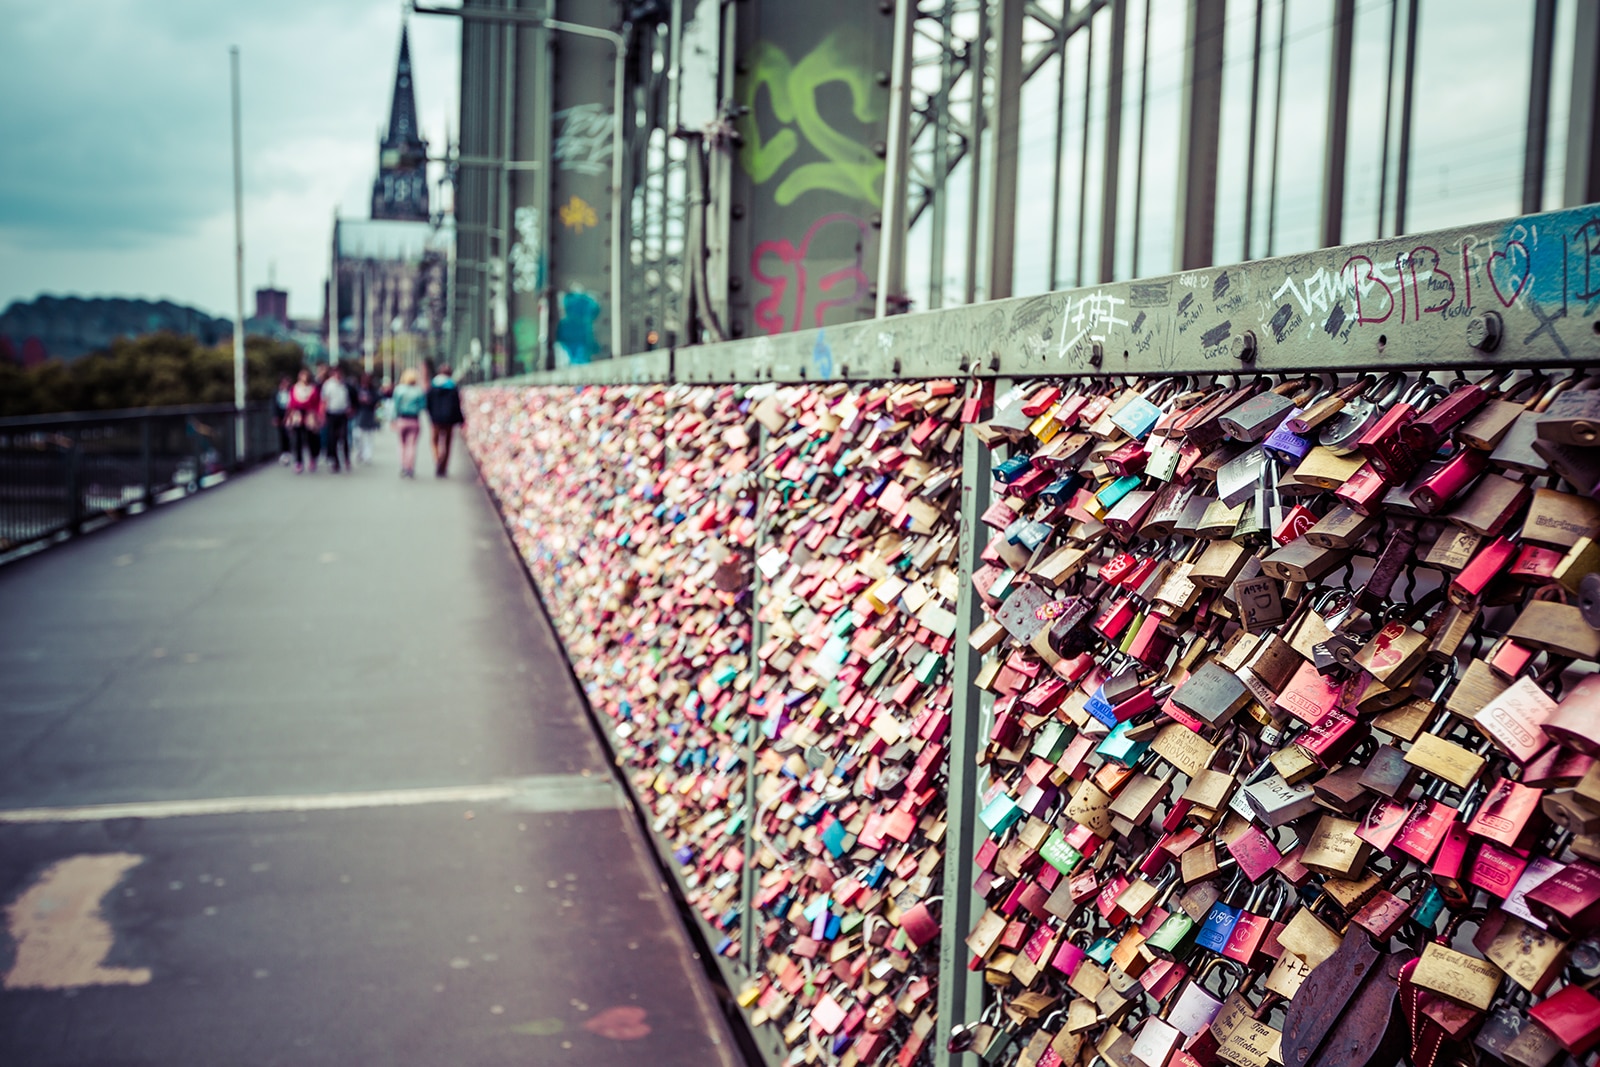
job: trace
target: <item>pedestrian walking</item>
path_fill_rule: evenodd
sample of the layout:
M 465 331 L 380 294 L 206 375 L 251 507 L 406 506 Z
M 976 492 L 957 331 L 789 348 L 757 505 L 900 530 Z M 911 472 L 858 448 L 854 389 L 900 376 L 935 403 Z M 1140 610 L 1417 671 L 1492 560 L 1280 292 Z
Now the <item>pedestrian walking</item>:
M 281 378 L 273 397 L 273 424 L 277 432 L 279 444 L 279 464 L 286 466 L 292 462 L 292 434 L 288 419 L 292 381 L 287 375 Z
M 351 406 L 351 395 L 339 367 L 332 366 L 321 388 L 321 394 L 325 417 L 327 452 L 333 473 L 339 473 L 342 469 L 350 467 L 349 442 L 349 426 Z
M 353 405 L 353 425 L 355 440 L 355 460 L 363 464 L 370 464 L 372 460 L 373 437 L 380 427 L 378 412 L 380 397 L 371 374 L 363 374 L 354 394 Z
M 418 375 L 415 369 L 408 368 L 402 373 L 399 385 L 394 390 L 393 400 L 395 417 L 393 421 L 399 436 L 400 448 L 401 477 L 413 479 L 418 438 L 420 434 L 420 416 L 428 405 L 427 396 L 418 384 Z
M 294 470 L 300 474 L 305 468 L 306 453 L 309 453 L 309 470 L 315 473 L 321 449 L 322 417 L 321 394 L 308 369 L 302 369 L 295 384 L 291 388 L 288 409 L 288 420 L 294 436 Z
M 427 407 L 432 430 L 431 438 L 436 468 L 436 477 L 446 477 L 455 427 L 464 423 L 464 414 L 461 403 L 459 390 L 450 375 L 452 369 L 447 365 L 442 365 L 432 381 L 427 396 Z

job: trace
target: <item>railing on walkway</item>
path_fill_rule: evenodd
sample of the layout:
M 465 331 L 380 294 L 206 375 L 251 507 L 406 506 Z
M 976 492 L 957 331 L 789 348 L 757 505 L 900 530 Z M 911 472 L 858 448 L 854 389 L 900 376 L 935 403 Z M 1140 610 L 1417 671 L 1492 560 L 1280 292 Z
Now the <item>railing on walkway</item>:
M 275 456 L 279 447 L 270 409 L 262 405 L 238 413 L 232 405 L 195 405 L 101 412 L 67 413 L 0 419 L 0 554 L 59 534 L 77 534 L 96 519 L 150 508 L 165 500 L 191 493 L 216 482 L 215 476 Z M 244 452 L 239 454 L 235 426 L 244 419 Z

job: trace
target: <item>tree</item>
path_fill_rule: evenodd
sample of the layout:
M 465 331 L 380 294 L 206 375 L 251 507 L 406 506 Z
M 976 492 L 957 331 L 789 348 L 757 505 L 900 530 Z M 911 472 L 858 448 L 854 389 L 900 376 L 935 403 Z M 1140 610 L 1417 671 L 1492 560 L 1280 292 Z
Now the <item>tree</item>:
M 234 401 L 232 344 L 207 347 L 191 336 L 169 332 L 161 332 L 114 341 L 109 348 L 67 363 L 55 359 L 28 370 L 7 362 L 0 362 L 0 417 L 71 411 L 89 411 L 196 404 L 220 404 Z M 246 341 L 247 398 L 252 401 L 270 400 L 281 377 L 293 377 L 305 360 L 302 348 L 293 342 L 252 335 Z

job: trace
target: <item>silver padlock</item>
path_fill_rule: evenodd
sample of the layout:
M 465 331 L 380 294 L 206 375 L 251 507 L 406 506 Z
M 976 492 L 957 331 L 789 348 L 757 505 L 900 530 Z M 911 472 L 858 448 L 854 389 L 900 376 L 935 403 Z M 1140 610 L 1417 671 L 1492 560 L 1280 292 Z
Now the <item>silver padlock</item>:
M 1378 399 L 1370 400 L 1363 396 L 1350 400 L 1341 411 L 1322 427 L 1318 439 L 1321 444 L 1336 455 L 1348 455 L 1357 451 L 1357 443 L 1364 434 L 1382 415 L 1385 411 L 1399 401 L 1406 391 L 1407 377 L 1401 372 L 1391 372 L 1377 388 L 1382 391 Z

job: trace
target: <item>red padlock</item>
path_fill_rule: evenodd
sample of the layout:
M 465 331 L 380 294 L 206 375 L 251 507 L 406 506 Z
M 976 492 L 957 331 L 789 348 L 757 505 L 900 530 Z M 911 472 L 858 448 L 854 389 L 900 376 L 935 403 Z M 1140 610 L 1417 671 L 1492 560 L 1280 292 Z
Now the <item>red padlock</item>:
M 1600 999 L 1579 986 L 1569 985 L 1529 1009 L 1530 1016 L 1549 1031 L 1570 1054 L 1582 1057 L 1600 1044 Z

